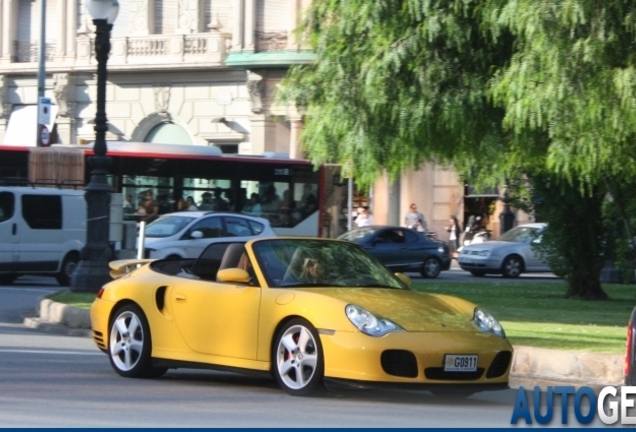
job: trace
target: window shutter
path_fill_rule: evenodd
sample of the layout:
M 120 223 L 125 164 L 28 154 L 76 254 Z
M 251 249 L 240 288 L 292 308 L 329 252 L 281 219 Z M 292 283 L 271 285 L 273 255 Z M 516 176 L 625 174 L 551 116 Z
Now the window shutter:
M 263 33 L 274 32 L 287 31 L 287 26 L 289 10 L 288 11 L 289 4 L 288 0 L 257 0 L 257 17 L 256 30 Z
M 155 12 L 154 34 L 174 34 L 177 27 L 178 13 L 177 0 L 154 0 Z

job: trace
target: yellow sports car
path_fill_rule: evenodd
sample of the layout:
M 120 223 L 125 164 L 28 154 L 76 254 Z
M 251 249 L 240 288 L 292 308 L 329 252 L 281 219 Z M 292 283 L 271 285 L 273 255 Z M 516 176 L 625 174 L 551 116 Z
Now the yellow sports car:
M 360 247 L 346 241 L 279 237 L 252 240 L 246 243 L 221 243 L 210 245 L 197 260 L 124 260 L 111 263 L 111 274 L 117 279 L 102 288 L 91 308 L 92 333 L 95 343 L 107 354 L 115 371 L 124 377 L 159 377 L 169 368 L 200 368 L 271 373 L 283 389 L 294 395 L 310 394 L 326 381 L 357 386 L 398 385 L 408 388 L 424 388 L 434 392 L 448 388 L 469 393 L 483 390 L 507 388 L 513 349 L 497 319 L 468 301 L 449 296 L 419 293 L 409 289 L 410 278 L 402 274 L 394 274 Z

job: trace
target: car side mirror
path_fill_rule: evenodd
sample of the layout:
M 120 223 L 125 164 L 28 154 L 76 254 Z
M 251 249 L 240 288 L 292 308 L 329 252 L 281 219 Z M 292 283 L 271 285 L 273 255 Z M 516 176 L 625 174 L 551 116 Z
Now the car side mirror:
M 224 283 L 230 283 L 245 284 L 249 283 L 251 278 L 247 271 L 239 268 L 230 268 L 226 269 L 218 270 L 217 277 L 217 281 Z
M 203 238 L 203 234 L 202 232 L 197 230 L 198 231 L 193 231 L 190 235 L 191 238 L 195 239 L 199 239 Z
M 403 273 L 397 272 L 395 274 L 396 278 L 397 277 L 406 285 L 407 285 L 409 288 L 412 282 L 410 277 Z

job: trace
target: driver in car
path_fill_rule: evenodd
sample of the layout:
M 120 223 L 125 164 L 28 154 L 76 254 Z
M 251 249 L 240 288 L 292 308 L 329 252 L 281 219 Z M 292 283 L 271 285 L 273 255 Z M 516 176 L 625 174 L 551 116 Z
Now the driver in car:
M 329 279 L 328 272 L 324 264 L 320 263 L 318 259 L 312 258 L 305 258 L 301 271 L 300 278 L 299 276 L 300 282 L 314 285 L 327 284 L 329 283 Z

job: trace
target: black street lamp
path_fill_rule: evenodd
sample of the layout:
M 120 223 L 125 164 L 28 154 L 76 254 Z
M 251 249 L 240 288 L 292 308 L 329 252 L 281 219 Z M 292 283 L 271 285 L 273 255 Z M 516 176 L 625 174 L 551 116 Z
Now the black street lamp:
M 98 64 L 97 73 L 97 108 L 94 127 L 95 133 L 94 156 L 90 157 L 88 162 L 92 169 L 90 182 L 85 189 L 85 197 L 87 204 L 87 233 L 86 244 L 81 253 L 81 260 L 72 276 L 70 290 L 76 292 L 96 292 L 106 283 L 111 280 L 109 273 L 108 263 L 112 257 L 112 251 L 109 244 L 109 221 L 111 188 L 108 183 L 106 177 L 111 160 L 106 156 L 107 150 L 105 135 L 108 129 L 105 105 L 106 99 L 107 62 L 110 50 L 110 31 L 118 13 L 119 5 L 118 0 L 87 0 L 86 6 L 96 27 L 95 52 Z

